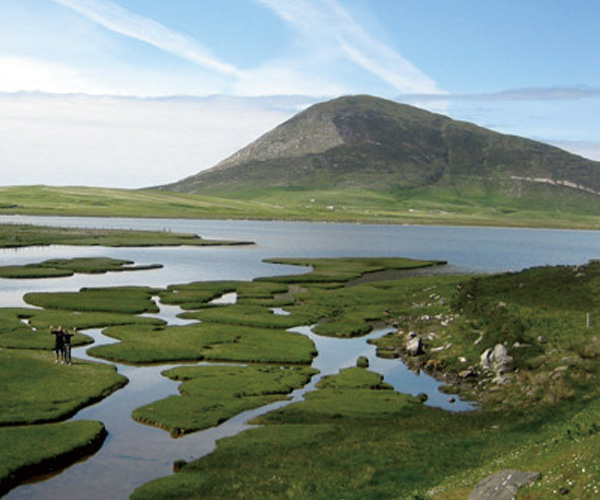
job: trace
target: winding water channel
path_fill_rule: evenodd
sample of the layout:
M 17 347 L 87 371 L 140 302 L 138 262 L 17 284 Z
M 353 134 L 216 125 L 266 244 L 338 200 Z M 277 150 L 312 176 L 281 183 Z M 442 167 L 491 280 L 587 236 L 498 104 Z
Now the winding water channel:
M 306 272 L 302 268 L 267 264 L 262 259 L 273 257 L 393 256 L 449 260 L 448 272 L 493 272 L 547 264 L 579 264 L 600 256 L 600 233 L 592 231 L 552 231 L 481 228 L 452 228 L 261 222 L 103 219 L 20 218 L 0 217 L 0 222 L 21 222 L 76 226 L 167 230 L 198 233 L 204 237 L 256 241 L 253 247 L 169 248 L 125 249 L 82 247 L 51 247 L 0 251 L 0 264 L 21 264 L 53 258 L 104 256 L 129 259 L 141 264 L 160 263 L 165 266 L 160 270 L 43 280 L 1 280 L 0 285 L 0 307 L 21 306 L 23 293 L 34 290 L 45 291 L 77 290 L 83 286 L 139 285 L 164 287 L 170 284 L 219 279 L 247 280 L 262 276 Z M 468 410 L 471 405 L 459 401 L 451 405 L 447 396 L 438 391 L 439 383 L 425 374 L 417 375 L 406 369 L 400 361 L 376 358 L 374 347 L 367 343 L 368 339 L 384 335 L 389 330 L 379 329 L 360 339 L 334 339 L 317 336 L 307 326 L 293 329 L 311 338 L 319 352 L 312 365 L 321 371 L 307 386 L 290 394 L 289 399 L 238 415 L 217 427 L 174 439 L 165 431 L 136 423 L 129 417 L 135 408 L 177 392 L 178 383 L 161 376 L 161 372 L 175 365 L 132 366 L 117 365 L 118 371 L 130 380 L 126 386 L 102 401 L 79 412 L 73 419 L 98 420 L 104 422 L 109 434 L 102 448 L 89 458 L 41 481 L 22 485 L 8 493 L 6 499 L 125 499 L 138 486 L 152 479 L 170 474 L 175 459 L 191 460 L 211 453 L 218 439 L 236 434 L 250 427 L 246 422 L 256 416 L 301 399 L 323 377 L 355 364 L 358 356 L 367 356 L 371 370 L 379 373 L 399 391 L 412 394 L 428 393 L 428 404 L 454 411 Z M 179 308 L 160 304 L 160 317 L 172 324 L 182 324 L 177 315 Z M 115 341 L 102 335 L 101 330 L 88 330 L 96 345 Z M 89 359 L 85 347 L 73 350 L 74 358 Z

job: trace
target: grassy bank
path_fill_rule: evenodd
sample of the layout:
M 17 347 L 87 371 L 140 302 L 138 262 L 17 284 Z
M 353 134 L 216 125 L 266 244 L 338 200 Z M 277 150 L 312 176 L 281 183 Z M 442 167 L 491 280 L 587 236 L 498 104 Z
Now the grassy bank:
M 3 388 L 3 396 L 0 402 L 0 426 L 13 425 L 25 425 L 62 420 L 72 415 L 79 409 L 101 399 L 127 383 L 127 379 L 116 373 L 115 367 L 105 364 L 76 361 L 69 366 L 54 363 L 54 356 L 48 352 L 17 350 L 0 350 L 0 382 Z
M 70 187 L 29 186 L 0 188 L 0 214 L 118 217 L 147 217 L 168 218 L 298 220 L 340 222 L 352 221 L 370 223 L 460 225 L 571 228 L 598 229 L 597 205 L 594 199 L 576 196 L 567 197 L 557 192 L 551 196 L 543 189 L 530 188 L 526 197 L 516 197 L 476 185 L 465 184 L 458 188 L 454 186 L 432 188 L 420 188 L 390 193 L 365 189 L 307 190 L 297 189 L 256 189 L 213 196 L 194 195 L 152 190 L 134 190 Z M 162 244 L 160 237 L 155 244 Z
M 75 422 L 19 427 L 0 428 L 0 495 L 4 494 L 24 480 L 30 477 L 59 470 L 93 453 L 99 449 L 108 433 L 100 422 L 80 421 Z
M 248 242 L 204 239 L 197 235 L 191 234 L 154 231 L 124 230 L 79 228 L 66 228 L 18 224 L 0 224 L 0 248 L 16 248 L 32 246 L 63 245 L 90 246 L 121 247 L 176 246 L 226 246 L 251 244 Z M 76 265 L 85 272 L 91 270 L 89 263 L 83 266 L 75 261 L 72 265 Z

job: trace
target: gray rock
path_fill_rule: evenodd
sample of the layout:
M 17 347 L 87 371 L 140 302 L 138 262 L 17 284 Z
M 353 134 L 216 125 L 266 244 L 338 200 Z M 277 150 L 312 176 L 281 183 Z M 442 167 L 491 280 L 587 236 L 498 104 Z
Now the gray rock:
M 493 371 L 497 376 L 514 370 L 514 359 L 508 353 L 508 351 L 505 346 L 501 344 L 497 344 L 493 349 L 489 348 L 483 352 L 480 358 L 480 363 L 483 369 Z
M 525 472 L 513 470 L 502 470 L 486 478 L 476 485 L 476 486 L 469 496 L 467 500 L 512 500 L 517 493 L 518 489 L 539 478 L 541 473 L 535 472 Z
M 405 348 L 408 355 L 413 356 L 417 356 L 423 352 L 422 338 L 420 336 L 416 336 L 408 339 L 405 345 Z
M 469 368 L 469 369 L 462 370 L 458 373 L 458 377 L 462 379 L 471 378 L 476 377 L 477 375 L 473 370 Z

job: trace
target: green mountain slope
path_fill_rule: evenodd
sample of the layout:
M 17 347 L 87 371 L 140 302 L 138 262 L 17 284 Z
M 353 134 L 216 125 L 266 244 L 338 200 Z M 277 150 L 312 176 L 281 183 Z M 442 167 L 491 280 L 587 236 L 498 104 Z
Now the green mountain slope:
M 454 224 L 586 228 L 598 229 L 600 225 L 600 164 L 535 141 L 502 134 L 413 107 L 369 96 L 350 96 L 311 106 L 214 167 L 175 183 L 153 189 L 137 190 L 37 186 L 0 188 L 0 214 L 36 214 L 157 217 L 282 219 L 427 224 Z
M 445 197 L 448 192 L 470 199 L 474 190 L 490 197 L 546 199 L 554 197 L 559 193 L 561 198 L 600 198 L 600 164 L 535 141 L 502 134 L 413 107 L 369 96 L 350 96 L 315 105 L 297 115 L 214 167 L 160 189 L 181 192 L 233 196 L 248 198 L 264 195 L 265 190 L 364 190 L 411 196 L 412 190 L 425 188 Z

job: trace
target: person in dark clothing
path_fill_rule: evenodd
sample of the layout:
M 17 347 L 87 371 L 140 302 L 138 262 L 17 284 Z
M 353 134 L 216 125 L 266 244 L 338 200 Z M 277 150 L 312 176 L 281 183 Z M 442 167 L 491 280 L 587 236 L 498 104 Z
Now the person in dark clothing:
M 60 360 L 64 364 L 64 331 L 61 325 L 56 330 L 51 324 L 50 329 L 51 335 L 55 335 L 55 346 L 54 350 L 55 354 L 55 361 L 56 365 Z
M 71 339 L 76 333 L 76 327 L 74 327 L 71 333 L 67 331 L 63 331 L 64 341 L 64 359 L 67 365 L 72 365 L 71 358 Z

